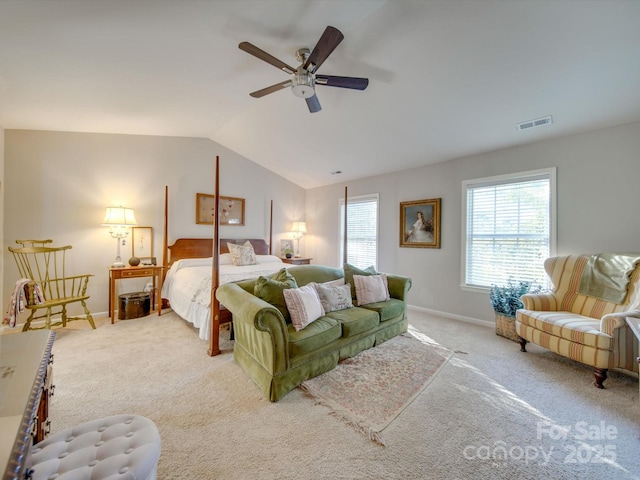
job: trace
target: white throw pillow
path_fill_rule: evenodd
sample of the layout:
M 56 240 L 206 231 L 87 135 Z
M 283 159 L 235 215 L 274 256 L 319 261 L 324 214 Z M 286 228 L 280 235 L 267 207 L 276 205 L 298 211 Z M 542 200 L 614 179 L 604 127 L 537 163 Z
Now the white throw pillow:
M 326 314 L 333 311 L 341 310 L 353 307 L 350 284 L 336 285 L 318 284 L 314 284 L 321 303 Z
M 241 246 L 228 242 L 227 241 L 227 246 L 232 257 L 232 261 L 234 266 L 252 265 L 257 264 L 256 254 L 255 253 L 253 247 L 248 240 Z
M 221 253 L 219 257 L 219 265 L 232 265 L 233 263 L 232 255 L 229 253 Z
M 325 314 L 324 310 L 321 303 L 315 288 L 311 285 L 306 285 L 299 288 L 292 288 L 283 290 L 286 305 L 290 315 L 292 323 L 296 331 L 300 331 L 308 325 Z
M 388 283 L 386 274 L 383 274 L 376 275 L 370 275 L 366 276 L 358 275 L 353 275 L 356 293 L 357 305 L 363 305 L 373 303 L 386 301 L 390 299 L 388 288 Z

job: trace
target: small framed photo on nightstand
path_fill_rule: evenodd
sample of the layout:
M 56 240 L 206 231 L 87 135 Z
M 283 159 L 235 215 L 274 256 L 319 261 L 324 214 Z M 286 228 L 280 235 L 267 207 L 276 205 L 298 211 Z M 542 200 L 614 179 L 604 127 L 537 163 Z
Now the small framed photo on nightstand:
M 132 227 L 131 232 L 132 257 L 138 257 L 143 265 L 151 265 L 153 256 L 153 227 Z

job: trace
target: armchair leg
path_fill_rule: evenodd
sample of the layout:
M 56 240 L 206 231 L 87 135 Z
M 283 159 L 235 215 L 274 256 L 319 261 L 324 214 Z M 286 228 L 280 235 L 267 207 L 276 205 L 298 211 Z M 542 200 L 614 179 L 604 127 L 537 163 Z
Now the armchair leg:
M 607 378 L 607 369 L 595 368 L 594 367 L 594 372 L 595 382 L 594 384 L 597 388 L 604 389 L 603 383 Z
M 525 348 L 527 341 L 527 340 L 519 336 L 518 337 L 518 342 L 520 346 L 520 351 L 522 352 L 526 352 L 526 348 Z

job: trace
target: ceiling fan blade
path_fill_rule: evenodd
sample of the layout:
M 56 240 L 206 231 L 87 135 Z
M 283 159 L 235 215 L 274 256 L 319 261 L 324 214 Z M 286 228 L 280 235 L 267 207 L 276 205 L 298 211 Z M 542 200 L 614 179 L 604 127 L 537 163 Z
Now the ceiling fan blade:
M 364 90 L 367 88 L 369 81 L 367 78 L 350 77 L 323 75 L 316 75 L 315 80 L 317 85 L 324 85 L 328 86 L 360 90 Z
M 268 94 L 275 92 L 292 85 L 290 79 L 285 81 L 253 92 L 249 95 L 255 98 L 260 98 Z
M 316 71 L 344 38 L 343 34 L 338 29 L 328 25 L 303 67 L 305 70 Z M 311 64 L 315 67 L 310 68 Z
M 305 99 L 310 112 L 310 113 L 314 113 L 318 112 L 322 110 L 321 106 L 317 97 L 318 96 L 314 94 L 313 96 Z
M 284 71 L 289 74 L 292 74 L 297 70 L 276 58 L 252 44 L 248 42 L 241 42 L 238 46 L 240 49 Z

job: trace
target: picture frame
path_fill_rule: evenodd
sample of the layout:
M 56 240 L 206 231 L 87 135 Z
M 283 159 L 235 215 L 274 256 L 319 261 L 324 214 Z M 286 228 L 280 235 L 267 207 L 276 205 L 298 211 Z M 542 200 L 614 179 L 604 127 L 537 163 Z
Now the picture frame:
M 141 264 L 148 265 L 153 264 L 153 227 L 136 226 L 131 228 L 131 235 L 132 257 L 140 258 Z
M 220 196 L 219 207 L 220 212 L 219 225 L 232 226 L 244 226 L 245 206 L 245 198 Z M 214 218 L 213 214 L 215 198 L 215 195 L 196 193 L 196 224 L 212 225 Z
M 429 199 L 410 201 L 400 203 L 400 247 L 425 248 L 440 248 L 441 201 L 441 198 Z
M 294 249 L 293 240 L 289 239 L 283 239 L 279 242 L 281 243 L 280 254 L 281 258 L 286 258 L 287 254 L 290 254 L 292 257 L 294 253 Z

